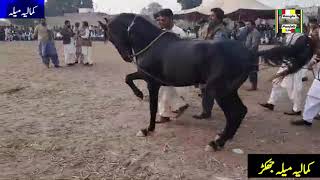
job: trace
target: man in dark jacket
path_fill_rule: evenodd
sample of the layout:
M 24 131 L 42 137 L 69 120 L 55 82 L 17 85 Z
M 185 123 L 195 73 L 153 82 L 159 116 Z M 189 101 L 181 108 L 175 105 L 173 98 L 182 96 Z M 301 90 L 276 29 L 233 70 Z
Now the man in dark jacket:
M 212 9 L 211 10 L 210 21 L 208 27 L 207 34 L 205 38 L 205 40 L 212 40 L 212 44 L 213 43 L 230 39 L 226 28 L 224 24 L 223 25 L 224 11 L 220 8 L 214 8 Z M 204 108 L 208 108 L 209 109 L 203 109 L 203 112 L 199 115 L 192 116 L 196 119 L 209 119 L 211 116 L 211 112 L 214 105 L 214 99 L 207 99 L 204 101 L 205 100 L 202 101 L 203 105 Z M 199 86 L 201 90 L 201 94 L 205 94 L 205 84 L 200 84 Z M 205 104 L 210 104 L 208 105 L 204 105 Z
M 256 52 L 257 52 L 259 47 L 261 35 L 259 31 L 256 28 L 255 23 L 254 21 L 250 21 L 246 23 L 246 24 L 248 31 L 249 32 L 246 39 L 245 46 L 251 51 L 255 53 Z M 254 69 L 250 74 L 249 77 L 249 79 L 252 85 L 250 89 L 247 90 L 252 91 L 258 90 L 257 89 L 258 78 L 259 62 L 259 58 L 256 58 Z
M 246 27 L 244 22 L 242 21 L 239 22 L 239 27 L 238 31 L 236 35 L 236 40 L 238 40 L 244 43 L 245 43 L 248 33 L 248 31 L 247 27 Z
M 65 23 L 65 25 L 61 32 L 61 36 L 62 34 L 63 38 L 62 37 L 64 49 L 65 63 L 66 65 L 70 66 L 75 64 L 75 46 L 73 38 L 72 38 L 74 35 L 73 31 L 71 27 L 70 21 L 66 20 Z
M 224 12 L 222 9 L 218 8 L 215 8 L 211 9 L 210 21 L 207 35 L 205 39 L 209 39 L 214 41 L 213 42 L 229 39 L 229 36 L 226 28 L 223 23 L 224 13 Z

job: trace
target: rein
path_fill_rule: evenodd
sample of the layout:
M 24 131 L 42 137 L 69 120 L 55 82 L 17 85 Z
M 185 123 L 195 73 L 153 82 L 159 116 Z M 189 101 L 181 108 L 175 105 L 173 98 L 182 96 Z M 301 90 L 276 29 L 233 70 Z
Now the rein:
M 154 44 L 164 35 L 170 31 L 164 31 L 161 33 L 153 40 L 144 48 L 136 53 L 134 51 L 132 47 L 131 47 L 133 54 L 130 55 L 129 58 L 135 58 L 135 61 L 132 61 L 131 63 L 136 65 L 137 69 L 159 82 L 165 85 L 169 86 L 170 84 L 170 83 L 162 81 L 162 80 L 149 73 L 139 66 L 136 59 L 137 57 L 145 52 Z M 137 16 L 135 16 L 131 23 L 128 27 L 127 29 L 128 37 L 130 37 L 130 32 L 132 28 L 135 24 L 135 19 L 136 21 Z
M 136 53 L 134 51 L 132 47 L 131 47 L 133 54 L 129 56 L 129 58 L 133 58 L 138 56 L 145 52 L 156 42 L 165 34 L 169 32 L 167 31 L 165 31 L 160 34 L 153 40 L 144 48 Z M 138 16 L 136 14 L 135 16 L 130 24 L 127 29 L 127 33 L 129 38 L 130 36 L 130 32 L 132 28 L 135 24 L 135 20 L 136 20 Z
M 131 58 L 136 57 L 147 51 L 150 47 L 160 39 L 164 34 L 168 33 L 168 31 L 165 31 L 160 34 L 152 41 L 144 48 L 138 52 L 137 53 L 133 53 L 133 54 L 129 56 Z M 135 51 L 133 50 L 132 50 L 133 52 Z

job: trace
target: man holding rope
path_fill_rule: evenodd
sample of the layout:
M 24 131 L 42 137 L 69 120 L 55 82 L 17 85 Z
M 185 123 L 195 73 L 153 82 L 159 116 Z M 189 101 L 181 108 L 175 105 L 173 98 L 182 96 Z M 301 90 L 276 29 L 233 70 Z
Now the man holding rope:
M 156 122 L 159 123 L 169 122 L 171 118 L 176 118 L 180 115 L 187 109 L 189 105 L 185 102 L 184 98 L 177 92 L 183 89 L 185 90 L 186 87 L 176 88 L 177 87 L 162 86 L 160 89 L 159 93 L 159 97 L 158 110 L 160 116 L 160 120 Z M 159 12 L 156 14 L 157 21 L 162 29 L 173 32 L 182 38 L 185 38 L 186 36 L 185 32 L 180 28 L 173 23 L 173 14 L 172 10 L 168 9 L 164 9 Z
M 290 115 L 301 115 L 303 98 L 302 99 L 303 93 L 303 85 L 302 81 L 303 75 L 304 75 L 303 70 L 299 70 L 299 71 L 293 74 L 291 74 L 283 78 L 283 79 L 280 77 L 273 80 L 273 86 L 268 102 L 264 104 L 259 104 L 263 107 L 273 111 L 275 106 L 277 102 L 282 96 L 283 93 L 286 93 L 293 104 L 293 108 L 291 112 L 286 112 L 283 114 Z M 286 46 L 294 45 L 299 38 L 303 36 L 303 34 L 301 33 L 291 33 L 286 35 L 286 40 L 285 42 Z M 286 71 L 287 71 L 287 69 L 286 65 L 282 65 L 284 66 L 280 67 L 277 74 L 280 74 Z
M 320 29 L 316 19 L 310 19 L 310 27 L 312 28 L 310 33 L 310 37 L 312 41 L 314 47 L 316 47 L 314 53 L 315 54 L 313 58 L 309 64 L 308 67 L 309 70 L 313 71 L 314 77 L 315 78 L 308 92 L 305 105 L 303 114 L 303 118 L 301 120 L 293 121 L 292 120 L 291 124 L 296 125 L 302 125 L 311 126 L 313 121 L 319 113 L 320 111 L 320 58 Z M 319 117 L 318 115 L 317 120 Z

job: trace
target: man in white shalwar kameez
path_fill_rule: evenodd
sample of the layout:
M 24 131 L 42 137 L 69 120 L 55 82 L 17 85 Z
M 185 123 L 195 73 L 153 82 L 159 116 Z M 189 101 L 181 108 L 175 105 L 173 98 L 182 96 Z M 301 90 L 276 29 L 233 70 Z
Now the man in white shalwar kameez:
M 296 125 L 302 125 L 311 126 L 313 121 L 320 112 L 320 29 L 316 19 L 310 19 L 309 25 L 311 30 L 309 35 L 312 40 L 314 46 L 316 47 L 314 52 L 315 54 L 313 58 L 310 62 L 308 66 L 310 70 L 312 70 L 315 77 L 313 78 L 315 78 L 307 94 L 306 102 L 304 107 L 303 116 L 302 120 L 292 121 L 291 124 Z
M 82 48 L 83 60 L 84 65 L 88 66 L 92 66 L 93 65 L 92 52 L 92 42 L 91 40 L 89 26 L 87 21 L 84 21 L 82 25 L 81 39 L 82 45 L 81 43 Z
M 61 32 L 61 33 L 63 37 L 63 42 L 64 52 L 65 64 L 69 66 L 71 66 L 75 64 L 75 50 L 74 38 L 73 40 L 74 33 L 71 27 L 70 21 L 68 20 L 66 20 L 65 23 L 65 25 Z
M 306 102 L 305 105 L 303 113 L 303 117 L 302 120 L 292 121 L 291 124 L 296 125 L 302 125 L 311 126 L 314 118 L 319 114 L 320 110 L 320 63 L 320 55 L 318 58 L 314 57 L 313 59 L 310 63 L 310 67 L 313 66 L 312 68 L 315 74 L 315 78 L 307 94 Z
M 302 79 L 304 75 L 304 74 L 303 70 L 299 70 L 299 71 L 293 74 L 290 74 L 283 78 L 283 80 L 279 79 L 275 79 L 273 82 L 273 86 L 268 102 L 264 104 L 259 104 L 262 106 L 271 110 L 273 110 L 275 105 L 282 96 L 285 92 L 289 98 L 292 102 L 293 103 L 293 107 L 292 112 L 286 112 L 283 114 L 290 115 L 301 115 L 303 99 L 302 100 L 303 92 L 303 84 Z M 291 33 L 286 35 L 286 42 L 285 42 L 287 46 L 295 44 L 298 38 L 299 38 L 304 35 L 301 33 Z M 278 73 L 277 71 L 278 74 L 287 70 L 287 68 L 284 64 L 283 66 L 279 68 Z
M 186 89 L 186 87 L 176 87 L 162 86 L 160 89 L 159 93 L 158 110 L 160 116 L 160 120 L 156 123 L 161 123 L 170 121 L 170 118 L 176 118 L 177 116 L 182 114 L 184 110 L 188 108 L 189 105 L 186 103 L 182 96 L 179 96 L 179 94 L 183 94 Z M 177 26 L 173 24 L 173 14 L 171 10 L 169 9 L 162 9 L 158 14 L 158 19 L 159 24 L 162 29 L 170 31 L 178 35 L 182 38 L 186 38 L 186 34 L 182 29 Z

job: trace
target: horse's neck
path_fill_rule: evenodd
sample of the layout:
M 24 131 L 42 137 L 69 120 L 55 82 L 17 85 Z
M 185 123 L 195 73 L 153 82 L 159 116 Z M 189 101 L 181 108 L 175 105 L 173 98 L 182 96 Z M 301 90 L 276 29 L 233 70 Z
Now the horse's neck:
M 156 30 L 154 28 L 150 34 L 146 34 L 138 33 L 139 32 L 144 32 L 142 31 L 134 32 L 133 36 L 136 37 L 132 42 L 132 47 L 135 52 L 136 53 L 144 49 L 149 45 L 160 35 L 162 31 L 160 30 Z

